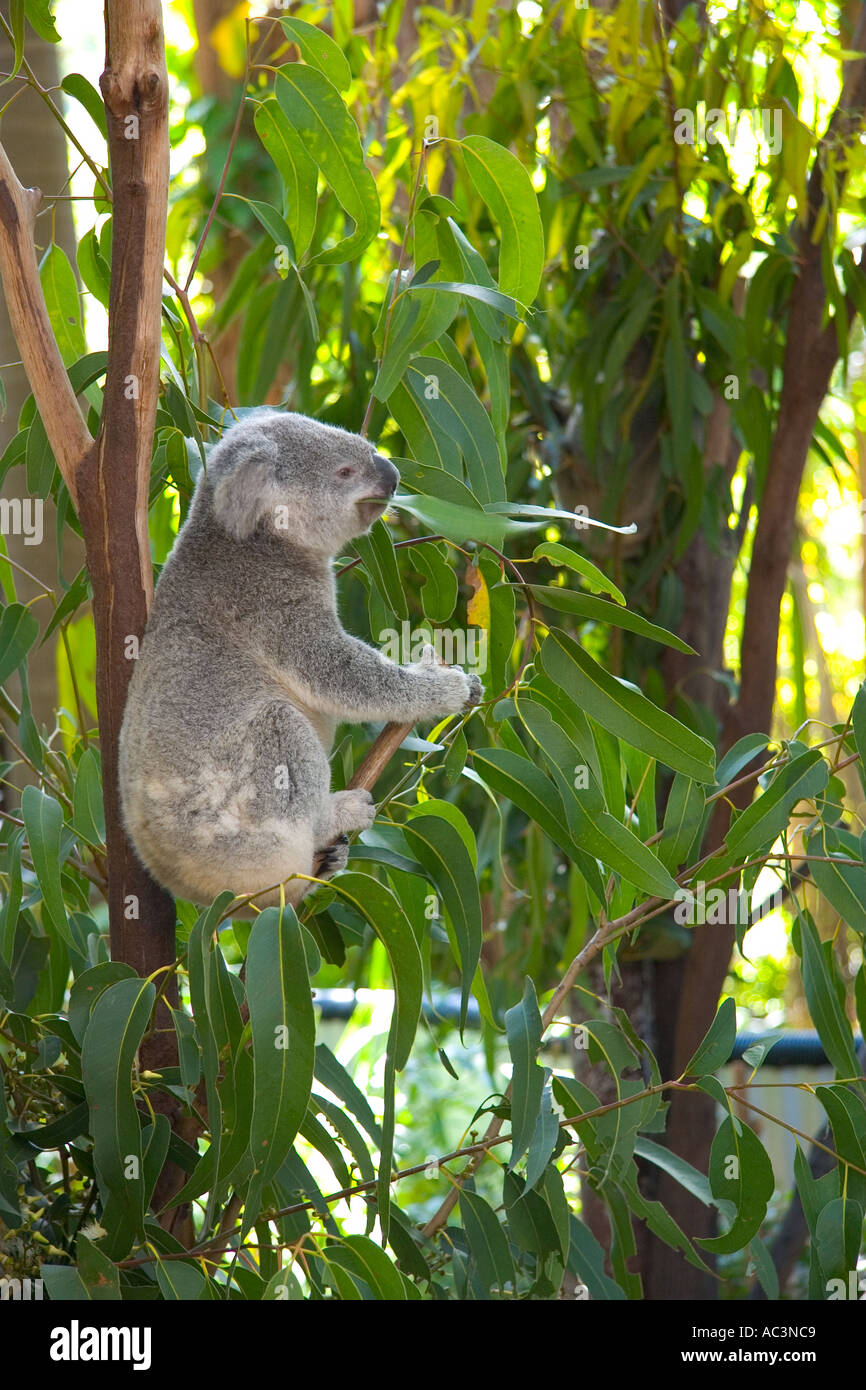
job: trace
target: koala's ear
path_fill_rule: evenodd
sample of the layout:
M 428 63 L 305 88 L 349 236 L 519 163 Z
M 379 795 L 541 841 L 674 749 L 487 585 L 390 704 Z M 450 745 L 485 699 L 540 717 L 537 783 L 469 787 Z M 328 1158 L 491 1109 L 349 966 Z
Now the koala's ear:
M 239 540 L 245 540 L 253 534 L 260 519 L 278 502 L 273 471 L 276 450 L 268 443 L 263 443 L 261 447 L 255 447 L 238 459 L 237 463 L 215 482 L 213 496 L 213 511 L 217 519 L 229 534 Z

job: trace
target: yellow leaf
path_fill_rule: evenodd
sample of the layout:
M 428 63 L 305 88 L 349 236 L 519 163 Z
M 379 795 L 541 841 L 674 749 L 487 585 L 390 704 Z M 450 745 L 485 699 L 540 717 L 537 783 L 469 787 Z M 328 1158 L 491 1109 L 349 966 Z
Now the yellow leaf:
M 231 77 L 240 78 L 245 70 L 246 58 L 246 34 L 244 21 L 249 16 L 249 5 L 243 0 L 232 11 L 221 19 L 210 32 L 209 40 L 223 70 Z
M 467 606 L 467 619 L 470 624 L 477 625 L 485 630 L 489 630 L 490 622 L 490 602 L 488 588 L 483 576 L 477 566 L 469 564 L 466 570 L 466 579 L 473 589 L 474 593 Z

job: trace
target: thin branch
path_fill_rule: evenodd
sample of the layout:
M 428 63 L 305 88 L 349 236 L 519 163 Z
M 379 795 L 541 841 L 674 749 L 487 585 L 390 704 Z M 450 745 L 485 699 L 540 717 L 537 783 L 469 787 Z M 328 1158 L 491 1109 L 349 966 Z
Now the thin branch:
M 10 320 L 26 374 L 56 462 L 74 504 L 78 505 L 77 470 L 93 446 L 93 440 L 66 371 L 50 321 L 40 280 L 33 234 L 34 219 L 41 197 L 39 189 L 25 189 L 16 176 L 4 148 L 0 144 L 0 275 Z

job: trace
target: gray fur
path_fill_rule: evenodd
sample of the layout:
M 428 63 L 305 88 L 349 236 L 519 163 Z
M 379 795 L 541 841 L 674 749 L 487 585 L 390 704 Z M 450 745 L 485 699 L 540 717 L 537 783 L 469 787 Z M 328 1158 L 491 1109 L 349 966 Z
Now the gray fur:
M 212 452 L 173 550 L 163 568 L 130 688 L 120 737 L 119 782 L 126 828 L 145 867 L 176 896 L 207 904 L 225 887 L 239 895 L 259 893 L 296 873 L 311 874 L 316 854 L 347 832 L 370 827 L 376 813 L 369 791 L 330 792 L 329 755 L 337 723 L 392 720 L 408 723 L 462 711 L 481 699 L 480 681 L 459 668 L 438 666 L 430 648 L 420 662 L 402 668 L 342 629 L 337 613 L 331 559 L 350 539 L 367 531 L 400 481 L 396 469 L 363 438 L 296 414 L 257 411 L 230 429 Z M 337 845 L 326 863 L 329 875 L 345 865 L 345 849 Z M 256 899 L 259 906 L 279 900 L 279 892 Z

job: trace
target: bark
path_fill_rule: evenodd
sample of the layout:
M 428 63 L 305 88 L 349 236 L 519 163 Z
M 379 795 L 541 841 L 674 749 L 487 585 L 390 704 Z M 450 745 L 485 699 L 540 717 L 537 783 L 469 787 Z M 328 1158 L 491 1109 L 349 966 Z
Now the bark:
M 66 372 L 51 326 L 40 282 L 34 242 L 34 221 L 41 198 L 40 189 L 24 188 L 16 177 L 4 148 L 0 144 L 0 270 L 9 318 L 32 392 L 62 476 L 74 501 L 77 494 L 76 474 L 82 459 L 92 446 L 92 440 Z
M 35 91 L 28 90 L 7 108 L 2 121 L 3 144 L 12 167 L 20 172 L 25 182 L 43 188 L 47 198 L 63 191 L 68 177 L 65 137 L 51 110 Z M 18 601 L 27 604 L 37 600 L 44 606 L 44 586 L 59 593 L 55 543 L 57 512 L 50 497 L 43 504 L 44 537 L 41 545 L 26 544 L 26 537 L 12 533 L 4 536 L 9 557 L 34 574 L 36 584 L 18 570 L 14 570 Z M 27 672 L 32 713 L 37 726 L 53 729 L 57 715 L 57 633 L 29 653 Z M 50 239 L 59 244 L 75 265 L 75 243 L 70 202 L 59 201 L 36 222 L 37 255 L 41 255 Z M 5 416 L 0 423 L 0 454 L 17 432 L 19 415 L 30 389 L 23 366 L 11 365 L 2 370 L 7 403 Z M 28 33 L 24 56 L 37 81 L 47 90 L 55 89 L 60 81 L 56 46 Z M 63 576 L 69 583 L 84 563 L 83 547 L 77 535 L 67 527 L 63 548 Z M 14 364 L 19 353 L 4 301 L 0 295 L 0 362 Z M 8 774 L 9 785 L 0 786 L 0 797 L 7 806 L 16 793 L 35 778 L 27 765 L 20 762 Z M 0 491 L 6 498 L 22 497 L 26 483 L 23 469 L 10 469 L 0 486 Z M 0 34 L 0 69 L 11 72 L 13 49 L 5 34 Z M 14 762 L 16 754 L 9 748 L 3 756 Z
M 145 976 L 175 962 L 173 900 L 148 877 L 125 835 L 121 820 L 117 779 L 117 744 L 136 645 L 144 629 L 153 586 L 147 519 L 152 446 L 159 387 L 162 282 L 169 171 L 168 90 L 159 0 L 109 0 L 106 9 L 106 67 L 100 81 L 106 108 L 114 206 L 107 370 L 100 435 L 79 473 L 79 507 L 93 587 L 97 659 L 96 682 L 100 721 L 109 877 L 109 902 L 112 957 L 125 961 Z M 142 1065 L 155 1069 L 176 1059 L 173 1029 L 163 1012 L 158 1031 L 142 1050 Z M 176 999 L 176 989 L 168 988 L 167 998 Z

